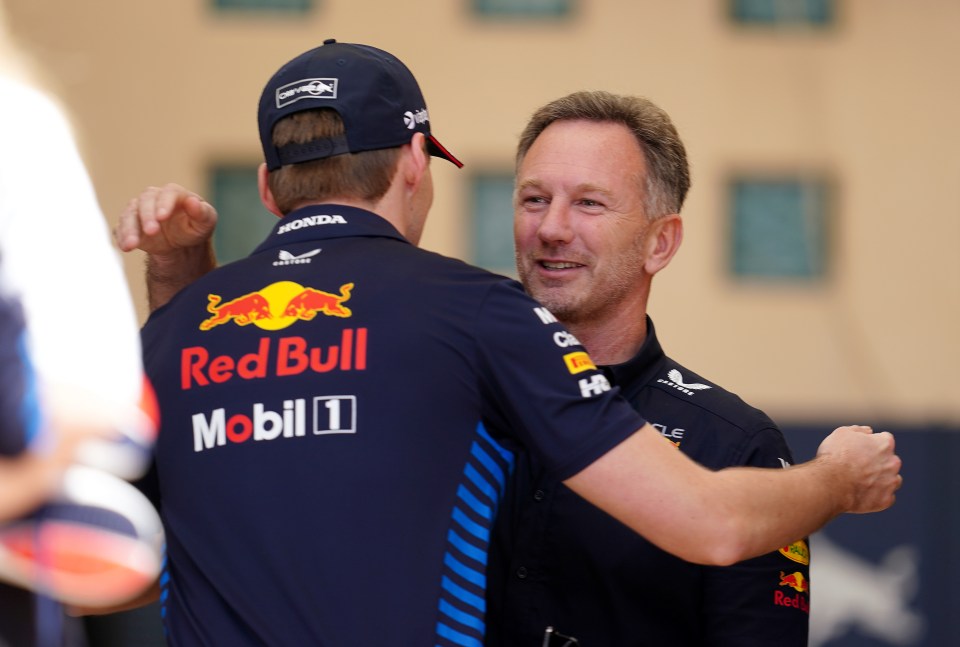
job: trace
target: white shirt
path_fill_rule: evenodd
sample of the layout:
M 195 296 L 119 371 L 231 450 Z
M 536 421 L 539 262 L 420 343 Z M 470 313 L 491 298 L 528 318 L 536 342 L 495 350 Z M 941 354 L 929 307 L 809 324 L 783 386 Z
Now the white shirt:
M 113 416 L 127 411 L 140 400 L 143 374 L 137 319 L 118 253 L 111 243 L 108 229 L 64 113 L 47 96 L 19 82 L 0 76 L 0 283 L 0 294 L 20 299 L 27 322 L 28 350 L 42 393 L 49 384 L 76 394 L 84 413 Z

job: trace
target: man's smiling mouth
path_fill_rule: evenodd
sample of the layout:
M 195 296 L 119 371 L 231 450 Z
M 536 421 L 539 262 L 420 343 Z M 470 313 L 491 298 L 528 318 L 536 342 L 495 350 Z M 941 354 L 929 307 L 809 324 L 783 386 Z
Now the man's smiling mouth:
M 574 268 L 583 267 L 583 265 L 578 263 L 568 262 L 540 261 L 539 264 L 544 268 L 550 270 L 572 269 Z

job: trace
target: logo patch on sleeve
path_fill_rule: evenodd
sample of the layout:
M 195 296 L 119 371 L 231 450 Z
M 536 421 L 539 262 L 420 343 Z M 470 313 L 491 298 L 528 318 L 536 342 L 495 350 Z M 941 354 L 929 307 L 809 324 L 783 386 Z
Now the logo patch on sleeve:
M 809 549 L 805 541 L 801 539 L 787 546 L 780 548 L 779 551 L 782 555 L 795 562 L 804 565 L 809 565 L 810 561 L 810 554 Z
M 588 370 L 596 370 L 596 367 L 586 352 L 578 351 L 564 355 L 564 361 L 569 372 L 575 375 Z

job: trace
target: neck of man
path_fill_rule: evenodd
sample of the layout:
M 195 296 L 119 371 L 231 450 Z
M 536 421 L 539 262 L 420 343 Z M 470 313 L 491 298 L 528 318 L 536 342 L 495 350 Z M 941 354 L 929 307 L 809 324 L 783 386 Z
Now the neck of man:
M 605 316 L 592 317 L 584 321 L 575 322 L 561 321 L 586 349 L 593 361 L 598 365 L 614 365 L 628 361 L 637 353 L 645 340 L 647 331 L 646 320 L 646 300 L 627 307 L 621 307 Z

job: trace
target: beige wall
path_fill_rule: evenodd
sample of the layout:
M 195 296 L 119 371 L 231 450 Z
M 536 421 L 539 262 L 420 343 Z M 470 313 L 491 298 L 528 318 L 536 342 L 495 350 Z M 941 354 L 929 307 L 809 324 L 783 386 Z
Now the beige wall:
M 960 62 L 960 4 L 954 0 L 840 0 L 841 23 L 829 33 L 770 34 L 733 28 L 722 15 L 724 3 L 694 0 L 583 0 L 576 20 L 558 25 L 486 24 L 471 17 L 468 0 L 318 0 L 315 15 L 298 19 L 229 18 L 209 10 L 210 1 L 76 0 L 5 0 L 11 28 L 55 79 L 61 96 L 72 112 L 104 211 L 112 223 L 128 198 L 148 184 L 175 181 L 204 190 L 205 168 L 212 159 L 259 160 L 254 111 L 263 83 L 279 64 L 328 37 L 377 45 L 398 54 L 415 71 L 426 95 L 436 133 L 469 166 L 461 172 L 436 163 L 437 200 L 423 245 L 455 256 L 466 253 L 468 170 L 510 167 L 515 139 L 530 112 L 545 101 L 581 88 L 648 95 L 672 114 L 691 155 L 694 185 L 685 209 L 686 241 L 670 268 L 657 279 L 651 309 L 668 349 L 681 361 L 739 393 L 783 422 L 816 419 L 960 424 L 960 142 L 960 88 L 954 67 Z M 813 288 L 733 284 L 724 272 L 724 182 L 731 172 L 740 169 L 827 169 L 840 185 L 835 272 L 828 284 Z M 141 258 L 129 254 L 126 267 L 142 314 Z

